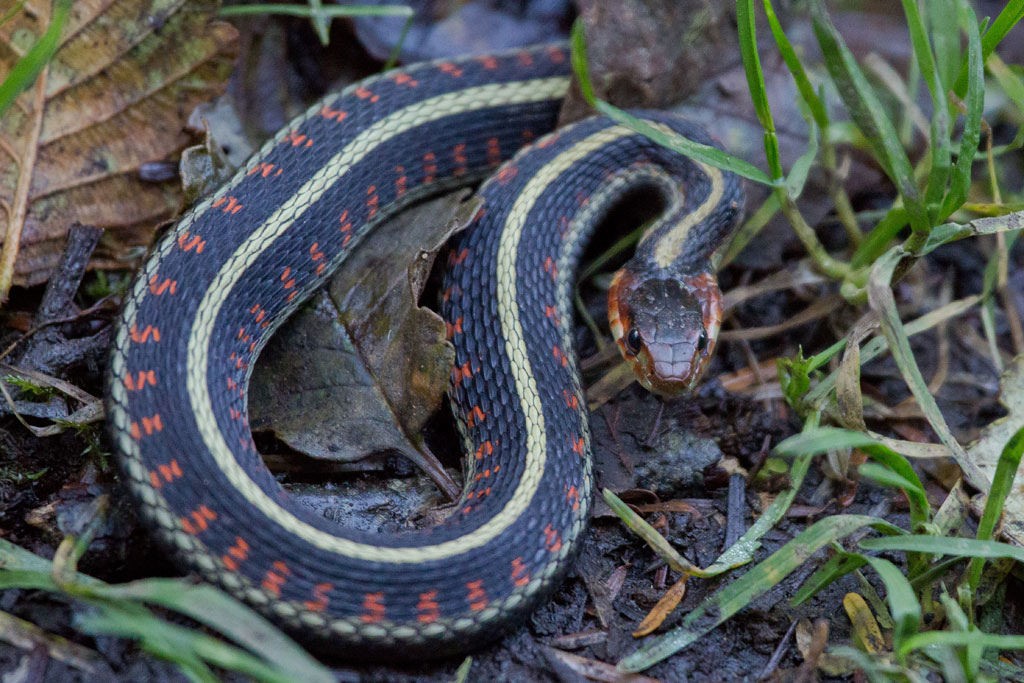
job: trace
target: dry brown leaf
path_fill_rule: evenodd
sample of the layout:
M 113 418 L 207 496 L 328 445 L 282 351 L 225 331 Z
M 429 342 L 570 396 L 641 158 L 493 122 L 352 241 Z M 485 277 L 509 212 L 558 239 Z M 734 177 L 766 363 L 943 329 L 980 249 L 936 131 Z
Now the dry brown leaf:
M 641 622 L 632 634 L 635 638 L 648 635 L 661 626 L 664 621 L 678 606 L 685 594 L 688 575 L 683 575 L 662 597 Z
M 109 229 L 92 262 L 97 267 L 122 267 L 126 247 L 148 243 L 153 226 L 174 214 L 179 204 L 178 183 L 143 183 L 137 175 L 141 164 L 173 158 L 190 140 L 183 126 L 194 106 L 219 94 L 232 65 L 237 33 L 231 25 L 212 19 L 220 4 L 209 0 L 76 0 L 54 56 L 32 87 L 21 94 L 0 122 L 0 300 L 5 299 L 10 286 L 41 284 L 58 260 L 69 224 L 75 220 Z M 27 0 L 21 11 L 0 27 L 0 81 L 4 78 L 49 25 L 50 0 Z

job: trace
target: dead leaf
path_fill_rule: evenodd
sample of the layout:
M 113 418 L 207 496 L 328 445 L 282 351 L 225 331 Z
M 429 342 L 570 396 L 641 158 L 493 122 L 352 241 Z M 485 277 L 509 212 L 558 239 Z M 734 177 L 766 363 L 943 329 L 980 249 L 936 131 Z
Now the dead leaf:
M 66 231 L 74 220 L 109 229 L 93 259 L 93 266 L 124 268 L 121 259 L 127 246 L 148 244 L 153 225 L 175 213 L 179 205 L 177 182 L 150 183 L 139 180 L 138 171 L 143 164 L 173 157 L 190 141 L 183 125 L 194 106 L 219 94 L 232 65 L 237 31 L 229 24 L 213 20 L 218 2 L 173 0 L 75 1 L 58 49 L 35 83 L 18 97 L 0 123 L 0 299 L 5 299 L 11 285 L 31 285 L 43 282 L 60 257 Z M 1 81 L 49 25 L 50 0 L 28 0 L 15 16 L 0 26 L 0 77 Z
M 814 625 L 807 619 L 801 619 L 797 624 L 795 631 L 795 639 L 797 647 L 805 661 L 815 661 L 818 670 L 827 675 L 839 677 L 852 675 L 857 667 L 849 660 L 826 652 L 822 652 L 823 646 L 827 646 L 828 632 L 827 621 L 824 628 L 820 627 L 821 621 Z M 825 642 L 820 642 L 823 637 Z
M 440 406 L 448 386 L 455 351 L 447 341 L 444 321 L 435 313 L 417 303 L 437 250 L 475 211 L 475 203 L 460 204 L 460 196 L 448 196 L 413 209 L 384 224 L 362 242 L 331 282 L 329 296 L 321 295 L 315 306 L 304 309 L 273 338 L 259 361 L 250 389 L 251 423 L 254 431 L 270 430 L 292 448 L 314 458 L 353 461 L 373 452 L 398 451 L 421 466 L 453 498 L 459 490 L 419 437 L 424 423 Z
M 688 575 L 683 575 L 662 597 L 658 602 L 644 618 L 633 633 L 633 637 L 642 637 L 648 635 L 661 626 L 664 621 L 678 606 L 685 594 Z

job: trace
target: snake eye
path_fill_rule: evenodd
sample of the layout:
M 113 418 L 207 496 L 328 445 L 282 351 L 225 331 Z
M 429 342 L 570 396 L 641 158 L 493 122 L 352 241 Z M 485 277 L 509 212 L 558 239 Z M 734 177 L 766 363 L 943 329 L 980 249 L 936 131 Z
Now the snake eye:
M 642 340 L 641 335 L 638 329 L 634 327 L 630 329 L 625 338 L 626 349 L 633 355 L 639 354 L 642 349 Z
M 706 351 L 708 347 L 709 342 L 709 338 L 706 330 L 702 329 L 698 337 L 697 342 L 697 347 L 698 351 L 702 353 Z

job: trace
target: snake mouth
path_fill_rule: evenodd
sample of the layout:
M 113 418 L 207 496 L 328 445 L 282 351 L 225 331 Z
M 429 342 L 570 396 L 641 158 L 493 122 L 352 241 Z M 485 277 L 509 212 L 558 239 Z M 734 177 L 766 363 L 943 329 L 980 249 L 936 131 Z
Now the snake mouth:
M 675 345 L 664 344 L 660 345 L 651 344 L 650 349 L 650 364 L 645 378 L 650 390 L 664 396 L 674 396 L 692 390 L 700 379 L 710 359 L 710 349 L 703 353 L 689 344 Z

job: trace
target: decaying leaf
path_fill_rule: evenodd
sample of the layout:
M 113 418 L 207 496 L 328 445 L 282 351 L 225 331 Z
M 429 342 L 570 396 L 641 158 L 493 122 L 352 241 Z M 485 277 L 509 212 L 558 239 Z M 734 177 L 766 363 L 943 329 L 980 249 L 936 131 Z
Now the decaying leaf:
M 635 637 L 642 637 L 654 632 L 677 607 L 685 595 L 688 576 L 684 575 L 673 584 L 641 622 L 631 635 Z
M 448 384 L 455 353 L 446 339 L 445 323 L 436 313 L 416 305 L 436 253 L 455 228 L 463 226 L 475 210 L 476 203 L 459 205 L 459 197 L 444 197 L 411 210 L 381 226 L 355 250 L 330 285 L 330 296 L 318 295 L 313 306 L 306 307 L 273 338 L 261 357 L 250 388 L 251 422 L 254 431 L 269 430 L 295 450 L 314 458 L 351 461 L 379 451 L 399 451 L 424 468 L 452 496 L 458 491 L 439 465 L 434 465 L 419 434 L 425 422 L 440 405 Z
M 75 220 L 109 229 L 92 262 L 98 267 L 122 267 L 126 247 L 148 243 L 152 227 L 178 210 L 178 182 L 144 183 L 137 174 L 141 164 L 173 158 L 190 140 L 183 127 L 193 107 L 220 94 L 232 64 L 237 31 L 227 23 L 211 20 L 220 3 L 209 0 L 84 0 L 74 2 L 57 50 L 31 87 L 22 93 L 0 121 L 0 299 L 5 298 L 10 286 L 42 283 L 59 257 L 68 226 Z M 5 77 L 49 25 L 51 0 L 27 0 L 19 13 L 0 26 L 0 81 Z
M 821 628 L 820 624 L 813 624 L 807 619 L 802 619 L 796 624 L 795 633 L 795 643 L 805 661 L 814 661 L 821 672 L 829 676 L 850 676 L 857 669 L 850 661 L 828 652 L 821 652 L 822 646 L 827 646 L 828 634 L 827 622 L 824 622 L 825 627 Z M 822 631 L 824 631 L 825 644 L 817 641 L 822 637 Z
M 1007 410 L 1007 415 L 993 422 L 984 429 L 979 439 L 967 449 L 967 459 L 959 463 L 968 481 L 982 492 L 989 492 L 1000 455 L 1011 436 L 1024 427 L 1024 356 L 1017 356 L 1002 375 L 1000 401 Z M 1024 547 L 1024 494 L 1024 475 L 1018 470 L 1012 491 L 1004 503 L 1002 535 L 1005 540 Z

